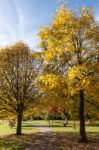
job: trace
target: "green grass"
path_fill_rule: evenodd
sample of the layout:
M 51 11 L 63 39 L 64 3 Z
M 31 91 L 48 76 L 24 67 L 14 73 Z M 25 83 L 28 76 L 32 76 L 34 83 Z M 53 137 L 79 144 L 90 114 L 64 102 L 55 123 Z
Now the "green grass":
M 47 126 L 49 125 L 48 121 L 44 120 L 33 120 L 32 123 L 37 124 L 46 125 L 44 126 L 48 125 Z
M 7 122 L 6 123 L 0 122 L 0 150 L 25 150 L 29 145 L 33 143 L 33 137 L 35 140 L 35 135 L 39 133 L 36 132 L 39 132 L 39 127 L 35 127 L 34 128 L 33 123 L 35 124 L 44 125 L 42 126 L 47 126 L 49 125 L 48 121 L 43 120 L 39 120 L 39 121 L 34 120 L 34 121 L 23 122 L 22 127 L 22 131 L 23 135 L 19 136 L 16 136 L 15 134 L 16 130 L 16 126 L 11 128 L 9 126 Z M 63 127 L 63 122 L 58 120 L 57 121 L 53 121 L 53 126 L 52 124 L 51 128 L 53 132 L 79 132 L 79 122 L 77 121 L 75 122 L 76 126 L 75 130 L 74 128 L 74 124 L 73 121 L 69 121 L 67 127 Z M 97 122 L 95 123 L 97 124 L 92 125 L 88 125 L 90 124 L 86 123 L 86 131 L 92 133 L 90 132 L 99 133 L 99 121 Z
M 59 132 L 79 132 L 79 121 L 75 121 L 75 129 L 74 126 L 74 122 L 73 121 L 69 121 L 67 126 L 65 128 L 63 125 L 63 121 L 59 120 L 54 120 L 51 127 L 52 131 Z M 99 122 L 98 120 L 95 124 L 91 125 L 87 122 L 86 123 L 86 131 L 89 132 L 99 132 Z M 44 120 L 34 120 L 33 123 L 36 124 L 40 124 L 45 126 L 49 126 L 49 125 L 48 121 Z
M 20 136 L 17 136 L 13 134 L 13 135 L 8 136 L 0 137 L 0 150 L 25 150 L 28 146 L 29 148 L 30 143 L 31 145 L 33 141 L 32 137 L 33 139 L 34 134 L 24 134 Z
M 74 122 L 73 121 L 69 121 L 67 126 L 65 127 L 64 128 L 61 121 L 60 124 L 57 120 L 54 124 L 53 122 L 53 126 L 51 127 L 53 131 L 58 132 L 79 132 L 79 123 L 77 120 L 75 123 L 75 129 L 74 126 Z M 93 125 L 89 125 L 87 121 L 86 126 L 86 132 L 99 132 L 99 122 L 95 122 L 97 123 Z
M 13 134 L 17 133 L 16 132 L 16 126 L 12 127 L 9 127 L 8 123 L 7 122 L 5 123 L 0 123 L 0 136 L 8 135 Z M 28 134 L 38 132 L 38 128 L 37 127 L 33 127 L 32 124 L 32 122 L 23 122 L 22 127 L 22 133 L 24 134 Z
M 54 121 L 53 122 L 53 123 L 51 127 L 52 131 L 59 132 L 79 132 L 79 123 L 77 120 L 75 123 L 75 129 L 74 127 L 74 123 L 73 121 L 69 121 L 67 126 L 65 127 L 63 126 L 63 122 L 58 120 Z M 49 125 L 48 121 L 42 120 L 35 120 L 33 121 L 23 122 L 22 127 L 22 132 L 23 134 L 27 134 L 34 133 L 39 131 L 39 128 L 34 126 L 33 125 L 33 124 L 37 124 L 46 126 L 50 126 Z M 16 130 L 16 126 L 11 128 L 12 127 L 9 127 L 8 123 L 1 123 L 0 121 L 0 136 L 8 135 L 13 134 L 15 134 Z M 90 124 L 86 123 L 86 131 L 89 132 L 99 132 L 99 122 L 95 122 L 97 123 L 93 125 L 88 125 Z
M 16 131 L 16 126 L 14 127 L 9 127 L 8 122 L 2 122 L 1 120 L 0 125 L 0 150 L 23 150 L 29 145 L 33 142 L 32 141 L 33 134 L 38 132 L 39 131 L 37 127 L 32 126 L 32 123 L 34 122 L 23 122 L 22 125 L 22 134 L 21 136 L 17 136 L 15 135 Z

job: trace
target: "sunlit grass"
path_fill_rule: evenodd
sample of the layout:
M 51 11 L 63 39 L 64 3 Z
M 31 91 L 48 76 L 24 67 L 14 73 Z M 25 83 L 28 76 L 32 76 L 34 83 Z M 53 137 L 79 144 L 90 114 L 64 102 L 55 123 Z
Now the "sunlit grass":
M 66 127 L 63 126 L 63 121 L 55 120 L 57 121 L 53 121 L 53 123 L 51 120 L 51 124 L 50 129 L 51 127 L 52 131 L 59 132 L 79 132 L 79 122 L 77 121 L 75 121 L 75 125 L 74 127 L 74 123 L 73 121 L 69 121 Z M 45 120 L 34 120 L 32 121 L 23 122 L 22 125 L 22 133 L 24 134 L 28 134 L 32 133 L 39 132 L 39 127 L 36 127 L 36 125 L 47 126 L 49 126 L 49 122 Z M 0 125 L 0 136 L 8 135 L 13 134 L 17 133 L 16 132 L 16 126 L 14 127 L 9 127 L 8 122 L 1 122 Z M 95 122 L 97 123 L 93 125 L 88 125 L 90 124 L 86 123 L 86 131 L 89 132 L 99 132 L 99 122 Z
M 61 126 L 59 126 L 59 123 L 54 123 L 54 126 L 51 127 L 53 131 L 58 132 L 79 132 L 79 122 L 78 121 L 72 122 L 74 121 L 69 121 L 66 127 L 63 127 L 62 122 L 61 124 L 60 122 Z M 93 125 L 90 125 L 87 121 L 86 123 L 86 127 L 85 127 L 87 132 L 99 132 L 99 122 L 95 122 L 97 123 Z
M 29 121 L 23 122 L 22 127 L 22 133 L 24 133 L 20 136 L 16 136 L 15 134 L 16 130 L 16 126 L 11 128 L 10 126 L 9 128 L 8 122 L 0 122 L 0 150 L 25 150 L 29 145 L 33 144 L 33 142 L 36 136 L 39 135 L 39 126 L 38 127 L 34 126 L 37 124 L 37 125 L 45 126 L 49 126 L 49 125 L 48 121 L 44 120 L 32 120 L 34 121 Z M 63 125 L 63 121 L 55 120 L 57 121 L 53 121 L 52 126 L 49 127 L 51 128 L 53 133 L 56 132 L 57 134 L 60 133 L 64 134 L 66 132 L 72 132 L 68 134 L 73 134 L 75 132 L 79 132 L 79 122 L 77 121 L 75 121 L 75 129 L 74 127 L 74 123 L 73 121 L 69 121 L 67 126 L 65 128 Z M 94 132 L 96 135 L 99 131 L 99 122 L 95 122 L 97 123 L 93 125 L 88 125 L 90 124 L 86 123 L 86 131 L 92 133 L 90 132 Z
M 10 127 L 8 123 L 9 122 L 4 122 L 0 123 L 0 136 L 8 135 L 13 134 L 17 133 L 16 132 L 16 124 L 14 127 Z M 22 127 L 22 133 L 24 134 L 28 134 L 38 132 L 38 128 L 31 125 L 33 124 L 29 122 L 23 122 Z

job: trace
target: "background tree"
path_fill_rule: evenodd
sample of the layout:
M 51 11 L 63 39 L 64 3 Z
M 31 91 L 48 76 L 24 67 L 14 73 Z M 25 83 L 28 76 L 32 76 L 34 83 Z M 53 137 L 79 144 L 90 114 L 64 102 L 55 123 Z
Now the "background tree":
M 97 69 L 99 65 L 99 40 L 98 36 L 99 32 L 99 26 L 97 22 L 95 20 L 93 16 L 92 9 L 89 9 L 84 6 L 78 14 L 75 13 L 64 6 L 62 6 L 56 14 L 51 24 L 47 27 L 43 27 L 40 32 L 39 36 L 41 40 L 40 47 L 42 48 L 42 52 L 44 60 L 45 60 L 45 64 L 50 66 L 54 66 L 50 71 L 50 75 L 49 75 L 48 76 L 46 72 L 44 72 L 42 81 L 44 85 L 44 81 L 46 77 L 45 86 L 46 85 L 44 90 L 47 89 L 49 93 L 48 86 L 50 90 L 51 87 L 57 86 L 57 90 L 61 86 L 60 90 L 63 91 L 67 95 L 73 96 L 73 95 L 77 94 L 79 98 L 79 108 L 80 130 L 80 141 L 83 142 L 87 142 L 87 139 L 85 129 L 85 119 L 84 115 L 85 111 L 84 107 L 85 99 L 86 95 L 87 96 L 93 97 L 93 103 L 99 95 L 96 91 L 98 91 L 99 85 L 98 87 L 99 81 L 99 73 Z M 94 86 L 98 88 L 95 91 L 92 85 L 97 79 L 97 85 Z M 60 83 L 60 82 L 62 78 L 62 83 L 67 86 L 62 87 Z M 61 66 L 59 65 L 60 59 L 63 62 Z M 58 74 L 56 70 L 57 66 L 56 64 L 58 64 L 58 70 Z M 92 96 L 89 91 L 90 91 L 91 88 L 92 94 Z M 58 63 L 55 62 L 57 61 L 52 62 L 57 59 Z M 49 79 L 47 81 L 46 75 Z M 60 73 L 62 76 L 63 78 L 60 77 Z M 62 70 L 61 74 L 59 69 L 60 70 Z M 46 82 L 50 82 L 49 84 Z M 96 102 L 99 103 L 99 101 Z M 49 70 L 48 73 L 49 74 Z
M 35 52 L 31 51 L 27 45 L 22 42 L 17 42 L 17 43 L 11 46 L 5 47 L 7 48 L 0 49 L 0 103 L 2 107 L 2 110 L 4 110 L 11 113 L 15 116 L 17 116 L 17 125 L 16 134 L 20 135 L 21 133 L 21 127 L 23 115 L 24 112 L 30 110 L 28 109 L 32 108 L 34 103 L 37 98 L 38 94 L 38 90 L 36 84 L 36 80 L 39 73 L 39 62 Z

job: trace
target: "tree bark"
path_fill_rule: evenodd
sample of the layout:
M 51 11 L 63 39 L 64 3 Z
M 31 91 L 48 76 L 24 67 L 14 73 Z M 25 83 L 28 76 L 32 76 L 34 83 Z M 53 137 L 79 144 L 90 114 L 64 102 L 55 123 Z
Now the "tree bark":
M 17 126 L 16 133 L 17 135 L 21 135 L 21 131 L 22 121 L 22 112 L 19 112 L 17 116 Z
M 87 138 L 85 128 L 85 123 L 84 110 L 84 95 L 83 90 L 80 90 L 80 104 L 79 111 L 80 125 L 80 142 L 87 142 L 88 141 Z

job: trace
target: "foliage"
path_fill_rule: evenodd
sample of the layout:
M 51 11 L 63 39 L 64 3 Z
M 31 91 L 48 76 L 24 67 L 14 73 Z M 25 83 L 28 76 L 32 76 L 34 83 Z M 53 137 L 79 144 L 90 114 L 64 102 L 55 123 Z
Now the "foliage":
M 39 68 L 38 57 L 35 56 L 35 52 L 31 51 L 29 47 L 25 44 L 23 42 L 19 42 L 15 44 L 4 48 L 0 49 L 0 96 L 1 110 L 7 112 L 6 114 L 8 115 L 10 114 L 15 116 L 16 117 L 17 115 L 17 120 L 18 124 L 17 133 L 20 132 L 21 132 L 21 125 L 23 113 L 31 107 L 32 107 L 36 99 L 37 101 L 38 91 L 36 84 L 36 79 L 39 73 Z
M 99 32 L 99 25 L 95 20 L 93 14 L 92 9 L 88 8 L 85 6 L 83 6 L 79 14 L 75 14 L 75 13 L 64 6 L 61 6 L 61 7 L 57 12 L 52 22 L 47 27 L 43 27 L 40 31 L 39 36 L 41 40 L 40 46 L 42 50 L 42 55 L 44 59 L 45 64 L 44 66 L 44 70 L 41 76 L 40 77 L 40 84 L 41 90 L 45 91 L 50 97 L 57 97 L 55 96 L 60 97 L 60 104 L 65 98 L 66 103 L 71 107 L 70 109 L 72 113 L 73 114 L 75 106 L 77 105 L 79 113 L 80 123 L 80 133 L 82 140 L 83 141 L 87 141 L 86 134 L 85 135 L 84 107 L 84 103 L 91 103 L 99 106 L 99 70 L 98 71 L 99 65 L 99 40 L 98 36 Z M 57 98 L 56 99 L 56 104 L 57 102 Z M 77 95 L 76 99 L 75 95 Z

